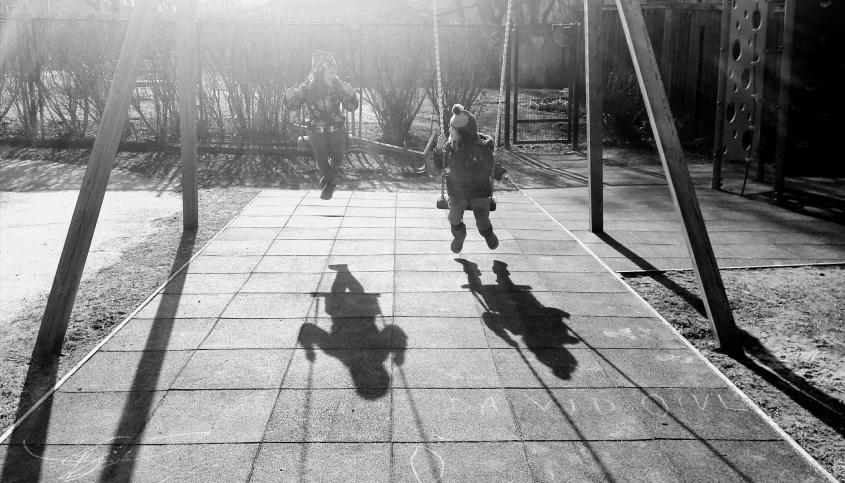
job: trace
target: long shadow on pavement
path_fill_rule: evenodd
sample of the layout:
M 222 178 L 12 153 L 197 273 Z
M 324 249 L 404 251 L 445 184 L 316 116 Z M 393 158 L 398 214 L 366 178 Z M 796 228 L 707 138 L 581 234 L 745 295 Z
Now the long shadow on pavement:
M 814 387 L 803 378 L 781 363 L 776 356 L 769 351 L 761 341 L 740 327 L 739 332 L 745 352 L 731 357 L 788 397 L 844 437 L 845 434 L 845 404 Z M 679 296 L 703 317 L 707 318 L 703 302 L 700 297 L 660 273 L 650 274 L 651 278 Z M 599 238 L 644 270 L 659 270 L 608 234 L 598 234 Z M 701 327 L 702 337 L 709 329 Z
M 564 322 L 571 314 L 558 308 L 544 306 L 531 292 L 531 286 L 513 284 L 506 263 L 495 259 L 492 269 L 496 276 L 496 285 L 484 285 L 481 281 L 481 272 L 477 264 L 465 259 L 459 259 L 467 276 L 468 284 L 464 286 L 473 293 L 485 309 L 482 318 L 487 327 L 517 351 L 526 365 L 560 412 L 568 421 L 607 481 L 613 481 L 611 473 L 597 453 L 574 423 L 550 388 L 542 379 L 523 352 L 519 343 L 510 334 L 521 336 L 524 344 L 539 362 L 549 367 L 558 379 L 568 380 L 579 364 L 572 353 L 564 347 L 568 344 L 574 344 L 581 341 Z
M 108 455 L 109 461 L 104 463 L 105 467 L 100 476 L 101 482 L 114 481 L 115 477 L 114 472 L 120 462 L 119 469 L 122 475 L 132 475 L 134 467 L 134 458 L 126 457 L 129 446 L 139 435 L 154 409 L 156 398 L 155 390 L 163 368 L 164 360 L 168 354 L 166 348 L 174 324 L 164 323 L 153 323 L 140 359 L 136 368 L 130 394 L 127 398 Z M 169 287 L 167 302 L 162 298 L 154 318 L 156 322 L 174 319 L 179 306 L 178 299 L 181 297 L 185 279 L 176 277 Z M 196 232 L 183 231 L 169 275 L 177 272 L 182 265 L 190 259 L 195 244 Z
M 3 465 L 3 470 L 0 476 L 0 482 L 4 483 L 23 482 L 35 482 L 40 481 L 44 454 L 46 447 L 42 442 L 46 441 L 53 402 L 53 396 L 46 400 L 20 428 L 13 432 L 8 441 L 9 447 L 4 461 L 0 461 Z M 49 360 L 38 362 L 33 359 L 29 367 L 22 391 L 16 416 L 16 422 L 27 413 L 34 402 L 54 386 L 58 378 L 59 358 L 55 357 Z

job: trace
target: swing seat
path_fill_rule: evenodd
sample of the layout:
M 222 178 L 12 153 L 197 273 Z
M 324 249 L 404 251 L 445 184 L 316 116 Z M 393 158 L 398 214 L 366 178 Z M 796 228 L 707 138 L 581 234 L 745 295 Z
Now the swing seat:
M 441 197 L 437 200 L 436 205 L 437 209 L 449 210 L 448 201 L 442 194 Z M 490 199 L 490 211 L 496 211 L 496 200 L 493 196 Z M 468 205 L 465 211 L 470 211 L 471 209 Z

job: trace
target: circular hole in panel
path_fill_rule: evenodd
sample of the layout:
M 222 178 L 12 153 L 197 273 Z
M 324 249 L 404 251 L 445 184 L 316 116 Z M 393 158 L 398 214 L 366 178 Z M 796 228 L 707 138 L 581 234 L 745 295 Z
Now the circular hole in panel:
M 733 72 L 732 73 L 732 69 L 729 68 L 727 72 L 728 74 L 728 78 L 732 78 Z
M 725 145 L 723 148 L 722 152 L 723 154 L 727 154 L 728 150 L 727 146 Z
M 752 144 L 753 134 L 752 130 L 746 130 L 742 137 L 742 146 L 743 150 L 747 151 L 751 149 Z
M 733 138 L 736 139 L 738 134 L 736 130 L 734 130 L 733 133 Z
M 736 92 L 738 91 L 738 86 L 739 85 L 735 84 L 733 86 L 733 91 Z
M 747 115 L 747 121 L 750 123 L 752 120 L 752 112 L 749 112 Z
M 748 12 L 747 10 L 743 12 L 745 13 L 743 14 L 745 19 L 749 18 L 748 17 Z
M 755 63 L 759 62 L 759 53 L 755 52 L 753 57 L 753 61 L 751 62 Z
M 743 87 L 747 89 L 751 84 L 751 78 L 749 69 L 745 69 L 742 71 L 741 78 L 741 83 Z
M 729 102 L 726 108 L 726 120 L 729 122 L 733 122 L 735 118 L 736 112 L 735 104 L 733 102 Z
M 736 0 L 732 0 L 731 2 L 732 6 L 732 8 L 736 9 L 737 7 Z
M 752 28 L 756 30 L 760 28 L 761 24 L 761 15 L 759 10 L 753 12 L 752 17 Z
M 736 62 L 740 59 L 742 52 L 742 51 L 741 45 L 739 39 L 735 39 L 733 43 L 731 53 L 732 53 L 732 57 Z
M 737 21 L 736 24 L 736 29 L 739 30 L 741 29 L 741 26 L 739 21 Z
M 740 105 L 740 111 L 743 112 L 745 111 L 745 105 L 746 104 L 742 103 Z
M 748 45 L 750 48 L 753 47 L 753 39 L 754 38 L 750 37 L 748 39 Z

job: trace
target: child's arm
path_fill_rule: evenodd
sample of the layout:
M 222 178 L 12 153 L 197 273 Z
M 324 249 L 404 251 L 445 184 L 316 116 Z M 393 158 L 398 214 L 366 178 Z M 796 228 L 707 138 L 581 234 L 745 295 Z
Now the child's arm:
M 350 112 L 354 112 L 359 106 L 359 101 L 358 97 L 350 83 L 345 81 L 341 83 L 341 89 L 344 95 L 342 101 L 342 105 L 345 110 Z
M 448 138 L 443 134 L 438 137 L 437 146 L 432 150 L 433 158 L 433 164 L 438 170 L 442 170 L 446 166 L 447 162 L 446 156 L 447 154 L 447 150 L 451 150 L 451 146 L 447 142 Z
M 305 101 L 303 90 L 306 86 L 305 81 L 298 86 L 287 88 L 284 95 L 284 101 L 285 107 L 289 110 L 295 111 L 302 107 Z

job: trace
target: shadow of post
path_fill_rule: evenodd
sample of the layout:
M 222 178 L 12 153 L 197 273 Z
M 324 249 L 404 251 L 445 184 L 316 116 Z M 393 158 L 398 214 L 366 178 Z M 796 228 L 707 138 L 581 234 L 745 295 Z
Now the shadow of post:
M 165 303 L 163 291 L 161 302 L 154 317 L 154 321 L 135 372 L 133 382 L 122 412 L 121 419 L 115 432 L 108 454 L 109 461 L 104 463 L 104 469 L 99 477 L 101 482 L 113 481 L 119 463 L 119 469 L 122 475 L 132 475 L 134 467 L 134 458 L 125 458 L 130 445 L 141 432 L 153 408 L 153 404 L 156 398 L 156 389 L 161 373 L 164 360 L 168 353 L 166 349 L 173 327 L 172 323 L 157 323 L 174 319 L 184 287 L 184 278 L 177 277 L 170 283 L 167 295 L 178 299 L 172 303 Z M 183 230 L 174 260 L 168 275 L 172 275 L 178 271 L 180 267 L 190 259 L 195 245 L 196 233 Z
M 111 481 L 111 470 L 124 456 L 129 444 L 141 430 L 152 407 L 155 391 L 141 389 L 157 383 L 166 351 L 152 349 L 167 341 L 171 327 L 170 323 L 161 326 L 155 325 L 149 334 L 144 352 L 136 371 L 131 391 L 133 396 L 127 398 L 120 423 L 107 451 L 86 454 L 86 459 L 90 465 L 103 469 L 100 481 Z M 54 400 L 54 394 L 31 413 L 11 435 L 0 479 L 2 483 L 41 481 L 46 447 L 43 443 L 47 441 Z M 38 361 L 34 358 L 27 375 L 18 408 L 17 420 L 28 412 L 33 400 L 50 391 L 58 379 L 58 373 L 60 358 L 56 357 L 49 360 Z M 169 275 L 171 275 L 191 257 L 195 243 L 195 233 L 183 232 Z M 173 318 L 177 304 L 161 304 L 156 315 L 156 320 Z M 129 466 L 127 474 L 131 474 L 132 460 L 126 460 Z M 182 286 L 177 286 L 176 295 L 181 294 Z
M 51 396 L 38 408 L 22 427 L 16 429 L 9 438 L 9 444 L 0 479 L 1 483 L 26 482 L 36 482 L 41 480 L 42 467 L 46 440 L 49 427 L 49 420 L 52 413 L 53 397 Z M 55 356 L 45 360 L 36 360 L 33 355 L 21 393 L 15 420 L 20 420 L 40 397 L 50 391 L 57 381 L 60 358 Z

